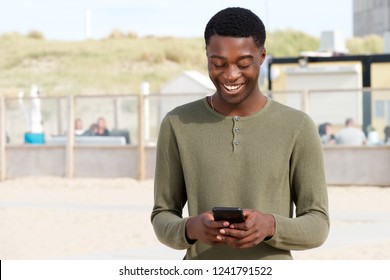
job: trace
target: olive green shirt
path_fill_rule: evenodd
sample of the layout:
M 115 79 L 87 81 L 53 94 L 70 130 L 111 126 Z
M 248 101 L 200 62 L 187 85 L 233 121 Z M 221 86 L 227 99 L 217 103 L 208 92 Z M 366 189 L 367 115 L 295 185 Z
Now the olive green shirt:
M 156 235 L 163 244 L 176 249 L 187 249 L 185 259 L 292 259 L 290 250 L 301 250 L 320 246 L 326 239 L 329 229 L 327 188 L 324 173 L 322 146 L 314 123 L 306 114 L 269 99 L 263 108 L 251 116 L 226 116 L 212 110 L 208 104 L 207 99 L 203 99 L 180 106 L 169 112 L 162 122 L 158 141 L 155 180 L 155 201 L 151 218 Z M 188 218 L 183 218 L 183 208 L 188 202 L 188 212 L 191 217 L 210 210 L 215 206 L 233 206 L 252 209 L 272 214 L 276 221 L 276 230 L 273 237 L 250 249 L 237 249 L 227 246 L 211 246 L 198 241 L 193 244 L 188 243 L 185 234 L 185 224 Z

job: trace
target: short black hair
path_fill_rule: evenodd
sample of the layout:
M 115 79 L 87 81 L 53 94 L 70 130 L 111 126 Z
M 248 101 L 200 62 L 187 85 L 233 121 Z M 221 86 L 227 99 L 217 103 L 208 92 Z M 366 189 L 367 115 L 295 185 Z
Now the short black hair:
M 259 17 L 251 11 L 247 9 L 238 7 L 229 7 L 218 12 L 210 19 L 205 28 L 204 37 L 206 45 L 207 46 L 212 35 L 217 35 L 230 37 L 243 38 L 252 37 L 257 47 L 259 48 L 263 47 L 265 43 L 266 35 L 265 27 L 263 23 Z
M 352 122 L 353 124 L 353 119 L 351 118 L 347 118 L 345 122 L 345 126 L 349 126 Z

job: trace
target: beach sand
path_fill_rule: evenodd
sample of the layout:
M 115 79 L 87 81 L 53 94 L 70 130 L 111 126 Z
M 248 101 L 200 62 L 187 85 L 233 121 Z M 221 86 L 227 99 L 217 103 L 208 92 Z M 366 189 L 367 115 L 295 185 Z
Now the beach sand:
M 0 183 L 0 259 L 119 259 L 182 259 L 184 251 L 173 250 L 161 244 L 155 236 L 150 221 L 150 215 L 153 203 L 153 180 L 147 180 L 142 182 L 127 178 L 109 179 L 87 178 L 69 179 L 52 177 L 10 179 Z M 344 259 L 348 260 L 363 259 L 370 260 L 390 259 L 390 189 L 371 186 L 359 187 L 329 186 L 329 202 L 331 222 L 330 234 L 325 244 L 318 248 L 304 251 L 293 251 L 294 259 L 324 259 L 331 260 Z

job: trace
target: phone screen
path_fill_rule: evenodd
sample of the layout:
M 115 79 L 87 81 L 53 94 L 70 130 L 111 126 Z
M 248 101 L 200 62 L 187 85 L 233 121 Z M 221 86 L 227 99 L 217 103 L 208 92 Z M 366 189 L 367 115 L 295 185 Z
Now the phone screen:
M 230 223 L 241 223 L 245 221 L 243 213 L 243 209 L 238 207 L 215 207 L 211 210 L 213 211 L 214 219 L 216 221 L 227 221 Z

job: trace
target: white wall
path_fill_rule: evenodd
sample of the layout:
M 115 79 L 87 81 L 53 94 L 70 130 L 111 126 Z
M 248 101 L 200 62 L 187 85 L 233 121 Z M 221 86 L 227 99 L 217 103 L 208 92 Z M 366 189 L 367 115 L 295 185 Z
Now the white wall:
M 316 123 L 329 122 L 340 125 L 344 124 L 346 118 L 353 117 L 358 125 L 362 122 L 362 95 L 360 91 L 342 91 L 348 89 L 356 89 L 361 88 L 361 69 L 360 65 L 334 66 L 296 67 L 286 68 L 286 87 L 287 91 L 300 90 L 310 90 L 311 92 L 309 100 L 308 109 L 310 115 Z M 287 105 L 296 108 L 300 108 L 302 98 L 298 95 L 289 94 L 286 99 Z M 334 90 L 336 89 L 340 90 L 327 93 L 326 90 Z

